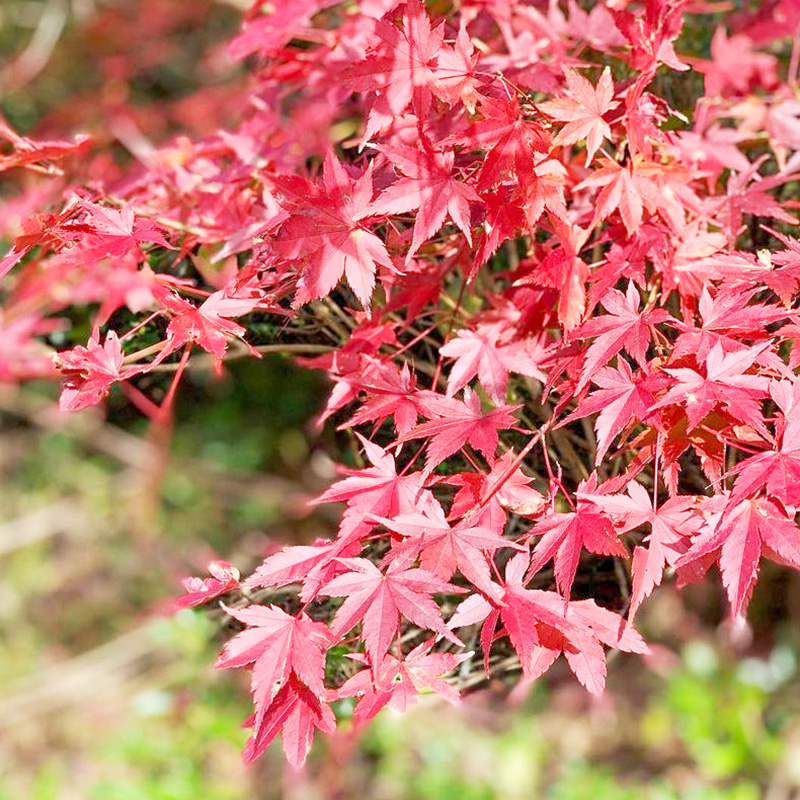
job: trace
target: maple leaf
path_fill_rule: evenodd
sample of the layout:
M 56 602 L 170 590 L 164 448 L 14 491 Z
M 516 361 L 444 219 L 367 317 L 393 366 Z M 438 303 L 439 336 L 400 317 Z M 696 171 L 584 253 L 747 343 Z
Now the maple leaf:
M 594 227 L 599 221 L 608 218 L 614 210 L 618 209 L 624 225 L 629 235 L 633 236 L 641 225 L 643 212 L 642 182 L 636 179 L 632 165 L 622 165 L 608 159 L 603 159 L 604 166 L 593 172 L 583 181 L 575 187 L 576 192 L 585 188 L 603 187 L 597 197 L 593 219 L 590 227 Z
M 800 418 L 796 399 L 782 394 L 782 384 L 789 384 L 789 381 L 770 383 L 770 394 L 784 412 L 785 416 L 777 448 L 753 455 L 739 463 L 731 472 L 738 475 L 731 494 L 731 500 L 739 500 L 764 488 L 770 496 L 776 498 L 790 508 L 797 508 L 800 504 Z M 798 394 L 798 384 L 794 382 L 791 390 L 794 394 Z
M 591 379 L 599 388 L 582 400 L 577 409 L 560 424 L 598 412 L 594 426 L 597 436 L 597 450 L 595 454 L 595 465 L 601 463 L 613 440 L 617 436 L 634 421 L 642 422 L 649 416 L 650 410 L 655 402 L 655 394 L 666 385 L 668 378 L 661 373 L 649 374 L 639 369 L 634 375 L 628 362 L 623 358 L 617 358 L 617 368 L 606 367 L 599 370 Z
M 758 375 L 744 374 L 767 348 L 769 344 L 748 348 L 725 354 L 719 342 L 711 350 L 705 363 L 706 376 L 690 368 L 664 369 L 667 373 L 675 378 L 677 383 L 651 407 L 651 411 L 684 400 L 690 431 L 716 406 L 721 405 L 737 419 L 748 424 L 769 440 L 770 435 L 765 427 L 759 401 L 767 396 L 768 378 Z
M 297 179 L 278 181 L 278 187 L 283 190 L 282 206 L 292 214 L 281 226 L 275 238 L 276 250 L 286 258 L 300 260 L 305 266 L 298 282 L 295 304 L 301 305 L 329 294 L 344 275 L 362 305 L 368 308 L 375 283 L 375 274 L 379 265 L 391 270 L 393 265 L 383 241 L 360 224 L 364 218 L 372 215 L 369 206 L 373 194 L 372 165 L 356 180 L 352 179 L 337 158 L 329 151 L 325 159 L 321 186 Z
M 453 47 L 445 45 L 440 48 L 436 56 L 436 65 L 434 69 L 435 81 L 432 88 L 435 95 L 451 105 L 459 101 L 473 114 L 479 97 L 477 90 L 478 82 L 473 73 L 478 61 L 478 54 L 473 46 L 465 25 L 463 18 Z
M 689 69 L 688 65 L 679 61 L 672 43 L 679 36 L 683 23 L 685 0 L 650 0 L 645 5 L 644 14 L 612 9 L 615 24 L 633 50 L 625 59 L 637 70 L 641 70 L 643 76 L 649 83 L 658 65 L 662 63 L 675 70 L 683 71 Z
M 303 611 L 295 618 L 276 606 L 253 605 L 243 609 L 225 608 L 228 614 L 249 627 L 230 640 L 215 664 L 217 668 L 237 668 L 252 664 L 251 689 L 255 706 L 254 732 L 245 749 L 245 760 L 250 761 L 257 757 L 281 730 L 287 757 L 293 765 L 303 764 L 316 727 L 331 733 L 335 726 L 332 713 L 320 698 L 326 694 L 323 682 L 326 652 L 332 643 L 331 633 L 324 624 L 311 620 Z
M 616 531 L 620 534 L 644 525 L 650 525 L 650 533 L 642 539 L 648 546 L 635 546 L 631 569 L 633 587 L 628 617 L 629 623 L 633 620 L 641 604 L 661 582 L 665 565 L 674 567 L 678 559 L 688 550 L 691 538 L 697 531 L 703 519 L 694 512 L 694 498 L 690 496 L 673 497 L 656 507 L 644 486 L 632 480 L 626 486 L 627 494 L 580 493 L 580 497 L 590 501 L 614 518 Z
M 349 537 L 353 538 L 374 526 L 376 517 L 393 517 L 399 514 L 421 511 L 434 500 L 430 492 L 424 489 L 420 473 L 411 473 L 398 476 L 394 458 L 390 453 L 356 433 L 372 466 L 362 470 L 346 471 L 347 476 L 333 485 L 312 502 L 316 504 L 328 502 L 346 502 L 348 506 L 344 521 Z
M 302 584 L 298 597 L 303 602 L 309 602 L 314 599 L 320 586 L 342 571 L 338 558 L 356 556 L 361 550 L 360 543 L 354 534 L 359 530 L 351 525 L 344 525 L 336 541 L 318 540 L 312 545 L 295 545 L 286 547 L 280 552 L 266 558 L 245 582 L 245 588 L 277 586 L 298 583 Z
M 763 178 L 758 171 L 761 166 L 768 158 L 766 154 L 752 163 L 748 169 L 740 173 L 732 174 L 726 183 L 725 195 L 714 199 L 716 215 L 720 221 L 731 245 L 735 242 L 736 237 L 741 233 L 743 214 L 751 214 L 763 217 L 771 217 L 793 226 L 797 225 L 797 218 L 788 212 L 768 191 L 797 177 L 790 173 L 780 173 Z
M 485 151 L 476 188 L 481 191 L 515 177 L 520 181 L 529 180 L 534 176 L 535 152 L 548 153 L 551 144 L 550 137 L 538 123 L 525 119 L 518 102 L 514 99 L 481 95 L 480 100 L 480 111 L 482 118 L 474 123 L 463 133 L 452 138 L 453 143 Z
M 325 653 L 332 642 L 330 631 L 324 624 L 312 620 L 302 611 L 299 616 L 291 616 L 278 607 L 253 604 L 243 609 L 225 608 L 226 612 L 232 617 L 248 626 L 227 643 L 215 666 L 220 669 L 237 668 L 253 664 L 252 687 L 257 708 L 264 709 L 287 680 L 290 671 L 294 671 L 300 680 L 317 693 L 323 693 Z
M 691 547 L 674 565 L 680 570 L 696 563 L 711 559 L 718 561 L 733 618 L 742 616 L 747 607 L 757 574 L 762 554 L 774 561 L 800 569 L 800 532 L 794 520 L 789 518 L 776 503 L 766 498 L 751 498 L 738 501 L 730 501 L 717 524 L 695 539 Z
M 504 325 L 482 325 L 474 331 L 465 329 L 458 331 L 457 335 L 439 349 L 441 355 L 456 359 L 456 363 L 451 367 L 447 385 L 447 396 L 451 397 L 477 374 L 481 384 L 491 399 L 498 405 L 505 400 L 509 372 L 525 375 L 544 382 L 545 376 L 538 366 L 544 352 L 544 347 L 531 340 L 500 345 L 499 341 Z
M 216 368 L 220 367 L 221 361 L 227 350 L 227 337 L 243 338 L 247 329 L 227 317 L 246 315 L 260 303 L 259 296 L 231 297 L 223 290 L 219 290 L 209 295 L 200 306 L 196 307 L 173 292 L 155 286 L 154 292 L 161 307 L 173 315 L 167 328 L 166 345 L 159 355 L 159 360 L 163 359 L 188 343 L 194 343 L 214 356 Z M 257 356 L 257 351 L 251 348 L 251 353 Z
M 73 142 L 52 140 L 53 141 L 33 140 L 18 134 L 0 116 L 0 137 L 11 143 L 12 149 L 11 154 L 0 154 L 0 172 L 15 168 L 24 168 L 40 171 L 47 171 L 52 163 L 74 155 L 86 154 L 92 142 L 91 136 L 79 135 L 75 137 Z
M 611 358 L 623 349 L 627 352 L 643 367 L 646 363 L 646 353 L 650 343 L 654 325 L 673 319 L 664 309 L 655 309 L 645 312 L 639 312 L 640 301 L 639 294 L 633 282 L 629 281 L 625 296 L 614 288 L 609 288 L 600 302 L 609 315 L 593 317 L 574 331 L 574 336 L 582 338 L 597 337 L 587 352 L 584 368 L 576 392 L 580 392 L 592 378 L 599 367 L 607 365 Z
M 434 30 L 420 0 L 406 0 L 402 29 L 385 18 L 377 21 L 373 35 L 376 42 L 365 60 L 346 68 L 344 75 L 346 81 L 356 92 L 376 92 L 368 117 L 364 139 L 367 139 L 405 111 L 411 103 L 419 119 L 426 119 L 432 100 L 431 90 L 438 81 L 434 69 L 438 64 L 437 57 L 443 47 L 444 33 L 444 20 Z M 455 88 L 445 82 L 440 91 Z
M 431 690 L 451 703 L 458 703 L 460 699 L 459 691 L 452 685 L 443 680 L 443 676 L 451 672 L 461 663 L 471 657 L 471 653 L 430 653 L 434 643 L 432 639 L 417 646 L 401 660 L 388 653 L 377 669 L 360 671 L 347 680 L 337 691 L 337 697 L 359 697 L 353 716 L 356 726 L 362 726 L 387 705 L 397 711 L 405 712 L 425 690 Z
M 304 764 L 316 730 L 331 734 L 336 730 L 335 715 L 326 701 L 311 690 L 292 673 L 259 718 L 254 719 L 255 726 L 253 733 L 246 744 L 243 754 L 245 762 L 250 763 L 260 756 L 280 732 L 282 736 L 284 752 L 290 764 L 298 769 Z
M 169 249 L 174 249 L 165 239 L 153 221 L 136 216 L 131 206 L 127 204 L 118 209 L 103 206 L 83 201 L 80 206 L 86 213 L 85 224 L 89 227 L 93 235 L 85 238 L 81 245 L 80 251 L 83 258 L 96 259 L 109 255 L 121 256 L 145 242 L 150 242 Z M 143 258 L 140 253 L 139 260 Z
M 338 639 L 362 621 L 362 637 L 372 664 L 380 664 L 399 628 L 401 615 L 413 624 L 441 635 L 460 647 L 464 645 L 444 624 L 438 607 L 430 595 L 435 593 L 460 594 L 463 590 L 439 579 L 423 569 L 405 569 L 390 564 L 385 573 L 365 558 L 345 558 L 340 562 L 350 570 L 327 583 L 319 591 L 320 595 L 346 598 L 334 617 L 332 632 Z
M 557 588 L 565 598 L 569 597 L 582 550 L 604 555 L 627 556 L 627 550 L 615 531 L 610 518 L 592 504 L 579 499 L 576 510 L 572 512 L 556 512 L 538 522 L 532 530 L 532 536 L 542 536 L 532 553 L 528 574 L 533 575 L 547 562 L 553 558 Z
M 380 521 L 386 528 L 409 538 L 401 544 L 393 546 L 386 559 L 393 563 L 401 557 L 403 564 L 411 564 L 419 558 L 421 568 L 443 580 L 450 580 L 457 570 L 479 590 L 490 596 L 494 592 L 488 559 L 498 548 L 505 547 L 523 550 L 521 546 L 484 527 L 463 522 L 451 527 L 438 504 L 432 504 L 424 514 L 404 514 Z
M 585 285 L 589 275 L 588 266 L 578 255 L 586 241 L 588 232 L 553 215 L 552 222 L 562 246 L 553 250 L 541 262 L 535 272 L 517 280 L 515 286 L 534 284 L 551 287 L 558 290 L 558 321 L 568 333 L 579 324 L 585 311 L 586 299 Z
M 565 607 L 564 598 L 557 593 L 523 588 L 523 580 L 528 564 L 528 554 L 522 553 L 507 562 L 503 604 L 497 608 L 485 598 L 474 595 L 463 602 L 456 610 L 449 624 L 455 628 L 484 621 L 481 634 L 481 645 L 486 656 L 490 647 L 494 629 L 500 620 L 518 656 L 525 678 L 531 681 L 544 673 L 563 652 L 571 670 L 588 691 L 598 695 L 604 690 L 606 671 L 603 644 L 629 652 L 646 653 L 647 646 L 636 631 L 615 613 L 599 607 L 592 600 L 574 601 Z
M 461 487 L 451 503 L 450 518 L 457 518 L 469 513 L 473 514 L 472 521 L 477 525 L 482 525 L 497 533 L 502 533 L 507 521 L 506 509 L 521 516 L 537 516 L 545 509 L 545 500 L 542 494 L 530 485 L 532 479 L 523 473 L 519 467 L 508 473 L 516 456 L 513 450 L 509 450 L 494 462 L 489 474 L 461 473 L 445 479 L 445 483 Z M 474 516 L 475 509 L 480 509 L 477 516 Z M 501 480 L 500 489 L 496 488 Z
M 233 59 L 241 60 L 255 53 L 265 56 L 274 55 L 293 38 L 303 39 L 310 26 L 312 16 L 325 8 L 335 4 L 336 0 L 282 0 L 279 6 L 259 0 L 250 9 L 241 32 L 228 44 L 228 51 Z M 256 15 L 266 4 L 270 10 L 268 14 Z
M 673 348 L 673 358 L 679 358 L 684 355 L 695 354 L 700 361 L 706 359 L 713 345 L 719 342 L 724 349 L 731 351 L 740 349 L 739 337 L 758 337 L 763 331 L 765 326 L 786 318 L 785 309 L 763 303 L 747 304 L 758 289 L 735 289 L 728 291 L 720 291 L 713 297 L 705 285 L 698 301 L 698 309 L 703 323 L 699 329 L 676 320 L 672 323 L 681 333 Z
M 398 445 L 415 439 L 431 437 L 427 447 L 426 469 L 428 473 L 467 443 L 473 446 L 488 458 L 493 458 L 498 442 L 498 430 L 513 428 L 517 420 L 510 414 L 520 406 L 503 405 L 485 414 L 482 410 L 479 396 L 466 388 L 463 401 L 431 393 L 421 400 L 421 409 L 426 416 L 435 418 L 414 427 L 411 431 L 397 439 Z
M 182 582 L 186 594 L 174 601 L 174 608 L 179 609 L 198 606 L 214 598 L 226 593 L 239 586 L 240 572 L 228 562 L 221 560 L 209 562 L 208 569 L 210 577 L 203 579 L 196 577 L 185 578 Z
M 419 412 L 418 403 L 415 397 L 416 384 L 407 364 L 403 364 L 402 370 L 398 370 L 392 362 L 382 361 L 375 361 L 377 376 L 364 381 L 361 387 L 368 397 L 347 422 L 338 427 L 345 429 L 371 421 L 382 422 L 391 416 L 398 436 L 404 435 L 412 429 L 418 420 Z
M 107 333 L 103 346 L 99 342 L 99 332 L 96 328 L 86 346 L 78 345 L 71 350 L 59 352 L 54 358 L 55 366 L 66 376 L 59 401 L 59 410 L 64 411 L 75 411 L 97 404 L 108 395 L 111 387 L 115 382 L 125 380 L 142 372 L 142 367 L 124 366 L 124 356 L 117 334 L 112 330 Z
M 437 232 L 448 215 L 463 233 L 470 246 L 472 242 L 470 218 L 470 203 L 481 204 L 481 199 L 473 187 L 453 177 L 454 153 L 436 151 L 427 146 L 423 148 L 414 148 L 399 145 L 381 149 L 394 166 L 404 175 L 379 194 L 369 206 L 369 213 L 378 216 L 417 211 L 411 245 L 406 257 L 406 264 L 410 261 L 423 243 Z
M 705 94 L 710 97 L 717 95 L 745 94 L 750 90 L 751 84 L 761 87 L 773 85 L 778 82 L 776 70 L 778 61 L 773 54 L 754 52 L 752 40 L 744 33 L 735 34 L 729 37 L 721 25 L 716 30 L 710 44 L 711 62 L 695 62 L 694 67 L 705 75 Z
M 572 144 L 586 138 L 587 165 L 591 162 L 603 139 L 611 136 L 611 130 L 603 115 L 617 107 L 618 101 L 613 101 L 614 91 L 610 68 L 606 66 L 595 87 L 583 76 L 571 69 L 565 69 L 564 73 L 567 83 L 567 97 L 553 99 L 537 105 L 538 109 L 554 119 L 568 123 L 557 135 L 553 141 L 553 145 Z

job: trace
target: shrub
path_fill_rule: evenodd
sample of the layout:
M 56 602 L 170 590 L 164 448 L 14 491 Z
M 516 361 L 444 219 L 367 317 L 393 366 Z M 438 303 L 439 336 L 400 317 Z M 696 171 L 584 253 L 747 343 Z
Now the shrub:
M 255 711 L 245 757 L 255 759 L 279 733 L 290 763 L 303 763 L 316 730 L 335 730 L 335 701 L 356 697 L 353 725 L 362 726 L 386 705 L 401 709 L 429 689 L 452 701 L 490 673 L 521 672 L 520 692 L 562 656 L 588 692 L 603 692 L 606 647 L 647 654 L 633 618 L 667 573 L 682 587 L 718 566 L 733 618 L 743 619 L 762 557 L 800 569 L 800 430 L 796 298 L 800 276 L 800 241 L 795 238 L 800 137 L 796 76 L 800 54 L 791 3 L 777 2 L 731 16 L 718 28 L 706 5 L 668 2 L 548 3 L 295 0 L 270 7 L 258 0 L 228 50 L 251 70 L 236 127 L 139 150 L 137 163 L 117 167 L 87 139 L 36 141 L 3 124 L 0 169 L 42 174 L 50 181 L 21 183 L 14 207 L 40 210 L 20 223 L 1 265 L 3 306 L 0 322 L 0 381 L 61 375 L 64 412 L 96 405 L 117 385 L 156 427 L 169 428 L 174 399 L 190 359 L 208 359 L 219 373 L 229 357 L 285 351 L 307 367 L 326 370 L 333 386 L 319 421 L 353 433 L 350 467 L 316 502 L 346 504 L 335 537 L 271 554 L 244 579 L 225 561 L 211 564 L 210 577 L 190 579 L 181 606 L 224 597 L 226 613 L 243 626 L 223 650 L 218 667 L 251 669 Z M 70 342 L 85 323 L 88 339 Z M 715 30 L 706 54 L 703 32 Z

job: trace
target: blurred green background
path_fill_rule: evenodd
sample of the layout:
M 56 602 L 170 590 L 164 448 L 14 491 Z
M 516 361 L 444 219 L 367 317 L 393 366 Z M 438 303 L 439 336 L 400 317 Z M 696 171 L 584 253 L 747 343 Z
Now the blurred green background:
M 316 745 L 304 774 L 287 771 L 278 747 L 249 769 L 240 762 L 249 703 L 246 675 L 212 670 L 224 637 L 221 615 L 199 610 L 170 613 L 186 574 L 202 574 L 209 559 L 222 556 L 246 572 L 277 545 L 330 534 L 336 518 L 307 512 L 305 501 L 333 478 L 333 465 L 310 422 L 327 390 L 317 373 L 297 370 L 287 358 L 232 362 L 222 380 L 196 370 L 182 389 L 172 441 L 158 439 L 115 393 L 106 410 L 63 416 L 56 409 L 57 386 L 0 386 L 0 781 L 0 800 L 306 800 L 368 796 L 377 800 L 584 800 L 757 800 L 788 800 L 800 794 L 800 582 L 794 574 L 766 566 L 750 611 L 756 634 L 726 628 L 723 597 L 716 579 L 681 596 L 667 586 L 645 604 L 638 627 L 657 645 L 650 660 L 610 656 L 609 690 L 599 702 L 589 698 L 561 663 L 513 706 L 499 677 L 455 709 L 427 696 L 405 716 L 384 712 L 360 740 L 349 734 L 346 705 L 339 709 L 343 734 Z M 155 143 L 179 130 L 199 134 L 234 117 L 240 71 L 224 54 L 223 41 L 237 27 L 238 0 L 4 0 L 0 5 L 0 110 L 20 131 L 63 136 L 85 129 L 121 152 L 140 135 Z M 1 192 L 14 196 L 16 177 Z

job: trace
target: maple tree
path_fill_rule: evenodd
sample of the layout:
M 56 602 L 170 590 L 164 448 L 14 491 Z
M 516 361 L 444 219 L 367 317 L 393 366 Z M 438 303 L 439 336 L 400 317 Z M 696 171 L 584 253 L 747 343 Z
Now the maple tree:
M 209 577 L 188 579 L 179 606 L 197 606 L 216 598 L 241 629 L 226 645 L 217 666 L 250 669 L 254 708 L 246 758 L 255 759 L 280 734 L 290 763 L 303 764 L 317 730 L 334 733 L 340 701 L 355 697 L 354 724 L 360 727 L 386 706 L 403 709 L 428 689 L 456 702 L 459 674 L 515 669 L 526 687 L 562 656 L 581 684 L 599 694 L 606 679 L 605 648 L 647 653 L 633 619 L 664 579 L 693 583 L 717 565 L 732 618 L 745 616 L 763 558 L 800 570 L 800 384 L 799 253 L 796 190 L 800 182 L 800 114 L 795 3 L 781 0 L 718 25 L 706 53 L 685 52 L 681 31 L 721 4 L 680 2 L 546 3 L 298 0 L 274 5 L 257 0 L 228 49 L 251 70 L 251 83 L 236 87 L 241 113 L 237 125 L 155 146 L 122 171 L 86 136 L 36 141 L 0 120 L 0 170 L 14 178 L 13 204 L 27 211 L 2 222 L 9 248 L 0 260 L 0 382 L 61 377 L 64 412 L 99 404 L 116 386 L 163 431 L 168 431 L 176 393 L 198 350 L 221 372 L 229 357 L 309 345 L 298 364 L 326 372 L 333 386 L 318 422 L 356 433 L 348 467 L 314 502 L 346 504 L 332 536 L 272 553 L 243 579 L 228 562 L 213 562 Z M 615 599 L 595 597 L 581 570 L 615 559 Z M 89 338 L 69 341 L 75 316 L 88 320 Z

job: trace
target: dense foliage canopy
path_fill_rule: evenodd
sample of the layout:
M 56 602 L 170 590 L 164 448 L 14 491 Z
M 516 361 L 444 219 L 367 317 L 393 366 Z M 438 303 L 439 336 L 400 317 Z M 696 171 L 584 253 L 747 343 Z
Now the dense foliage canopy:
M 721 3 L 655 1 L 590 3 L 288 0 L 274 6 L 257 0 L 228 49 L 252 74 L 236 91 L 242 112 L 237 126 L 156 146 L 129 132 L 124 142 L 136 160 L 121 167 L 87 137 L 49 142 L 22 136 L 0 120 L 0 170 L 24 175 L 5 207 L 11 247 L 0 261 L 0 381 L 62 376 L 64 412 L 99 404 L 115 385 L 157 426 L 168 429 L 176 393 L 191 360 L 207 358 L 219 372 L 228 358 L 267 352 L 301 353 L 304 366 L 326 371 L 333 385 L 320 421 L 352 433 L 352 461 L 316 502 L 346 504 L 338 529 L 327 539 L 273 553 L 246 578 L 224 561 L 210 565 L 211 577 L 190 579 L 182 606 L 224 596 L 225 610 L 242 628 L 225 647 L 217 666 L 250 668 L 255 711 L 245 757 L 256 758 L 279 733 L 290 763 L 303 763 L 316 730 L 335 731 L 335 702 L 355 697 L 354 725 L 363 725 L 386 705 L 402 709 L 428 689 L 452 701 L 491 672 L 521 671 L 520 692 L 563 655 L 578 680 L 593 694 L 605 688 L 605 647 L 647 654 L 633 618 L 666 573 L 685 586 L 718 566 L 733 619 L 744 617 L 763 558 L 800 569 L 800 348 L 800 239 L 796 238 L 800 153 L 800 12 L 791 0 L 778 0 L 716 22 Z M 71 338 L 88 318 L 85 341 Z

